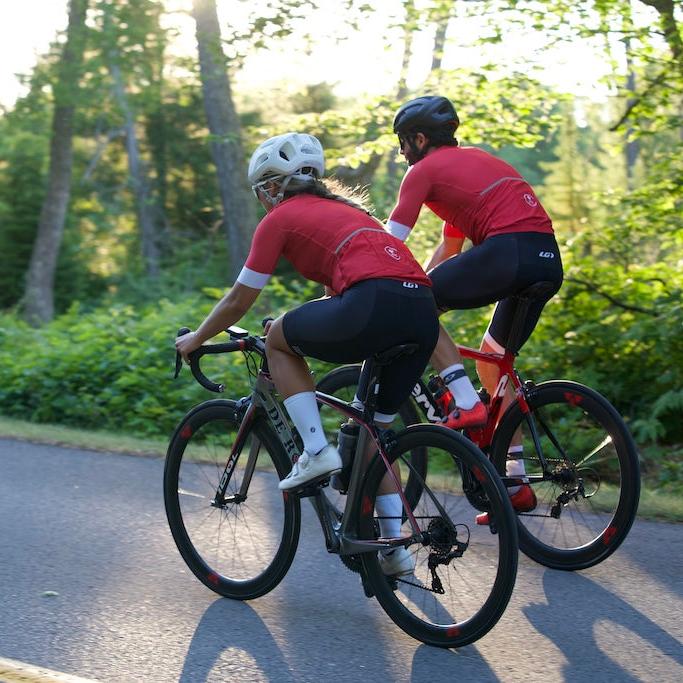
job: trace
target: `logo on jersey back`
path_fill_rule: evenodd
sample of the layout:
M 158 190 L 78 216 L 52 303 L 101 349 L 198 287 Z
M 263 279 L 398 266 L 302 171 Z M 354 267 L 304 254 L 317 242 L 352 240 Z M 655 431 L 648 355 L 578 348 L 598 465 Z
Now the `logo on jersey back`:
M 552 259 L 555 257 L 554 253 L 549 251 L 543 251 L 539 252 L 539 257 L 543 258 Z
M 400 261 L 401 257 L 398 251 L 395 247 L 389 246 L 385 246 L 384 250 L 389 256 L 395 260 Z
M 534 207 L 538 206 L 538 202 L 536 198 L 531 194 L 526 192 L 523 196 L 524 201 L 525 201 L 529 206 Z

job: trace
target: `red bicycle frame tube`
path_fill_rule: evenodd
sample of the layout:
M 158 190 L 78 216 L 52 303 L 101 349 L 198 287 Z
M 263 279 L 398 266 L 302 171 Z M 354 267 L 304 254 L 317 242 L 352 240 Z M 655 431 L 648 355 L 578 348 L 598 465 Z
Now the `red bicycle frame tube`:
M 489 409 L 489 416 L 486 424 L 483 428 L 467 430 L 469 437 L 482 448 L 491 445 L 496 426 L 501 415 L 502 402 L 508 380 L 514 389 L 514 396 L 524 415 L 530 411 L 522 389 L 522 383 L 514 367 L 515 354 L 507 350 L 502 354 L 481 351 L 467 346 L 456 345 L 461 357 L 497 366 L 500 378 L 506 378 L 504 387 L 498 387 L 495 396 L 491 396 L 491 403 Z

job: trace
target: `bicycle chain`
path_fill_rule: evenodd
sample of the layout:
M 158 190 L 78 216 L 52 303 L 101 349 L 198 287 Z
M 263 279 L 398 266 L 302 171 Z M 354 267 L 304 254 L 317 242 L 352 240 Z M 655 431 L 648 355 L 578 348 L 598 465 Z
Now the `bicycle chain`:
M 438 576 L 434 570 L 432 570 L 433 580 L 436 579 L 437 588 L 433 588 L 428 587 L 423 584 L 419 584 L 396 577 L 395 581 L 419 588 L 428 592 L 439 594 L 445 594 L 445 591 Z

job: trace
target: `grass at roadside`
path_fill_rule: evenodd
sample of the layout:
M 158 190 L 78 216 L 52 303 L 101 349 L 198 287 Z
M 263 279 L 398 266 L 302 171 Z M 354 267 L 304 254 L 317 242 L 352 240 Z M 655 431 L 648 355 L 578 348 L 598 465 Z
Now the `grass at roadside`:
M 37 424 L 0 416 L 0 438 L 13 438 L 38 443 L 73 447 L 91 450 L 161 457 L 165 455 L 168 441 L 160 439 L 141 439 L 118 433 L 95 431 L 86 431 L 58 425 Z M 683 522 L 683 497 L 679 495 L 648 486 L 644 480 L 641 495 L 639 513 L 639 518 L 660 520 L 672 522 Z
M 13 438 L 43 444 L 66 446 L 91 450 L 164 457 L 169 441 L 160 439 L 143 439 L 117 433 L 98 431 L 87 431 L 59 425 L 37 424 L 0 416 L 0 438 Z

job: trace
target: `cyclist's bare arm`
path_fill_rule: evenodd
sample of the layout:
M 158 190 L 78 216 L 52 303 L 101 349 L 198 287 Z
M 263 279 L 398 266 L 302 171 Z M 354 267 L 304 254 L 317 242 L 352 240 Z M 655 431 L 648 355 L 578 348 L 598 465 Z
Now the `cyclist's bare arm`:
M 461 253 L 465 237 L 455 237 L 443 236 L 442 242 L 441 242 L 425 265 L 424 268 L 427 272 L 449 258 Z
M 176 348 L 184 358 L 203 343 L 239 321 L 253 305 L 261 290 L 236 282 L 230 290 L 218 303 L 195 332 L 191 332 L 181 337 L 176 340 Z

